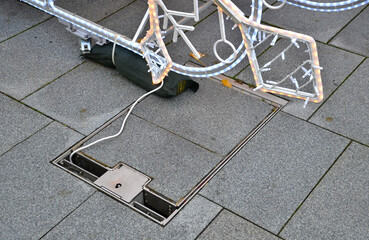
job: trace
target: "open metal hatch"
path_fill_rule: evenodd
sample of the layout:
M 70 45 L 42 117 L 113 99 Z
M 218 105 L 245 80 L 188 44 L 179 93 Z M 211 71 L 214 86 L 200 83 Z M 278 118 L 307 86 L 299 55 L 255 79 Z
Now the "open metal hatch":
M 73 149 L 77 149 L 111 128 L 118 123 L 120 118 L 129 110 L 125 109 L 52 162 L 52 163 L 80 179 L 86 182 L 115 199 L 161 225 L 165 225 L 233 158 L 280 110 L 288 102 L 280 98 L 263 92 L 255 92 L 247 85 L 228 78 L 224 76 L 218 76 L 211 79 L 205 79 L 210 85 L 225 90 L 229 95 L 236 94 L 246 98 L 249 102 L 255 101 L 266 106 L 267 110 L 257 117 L 257 123 L 252 126 L 248 126 L 248 130 L 239 129 L 243 137 L 225 154 L 215 153 L 199 144 L 193 144 L 191 139 L 189 140 L 179 134 L 168 131 L 159 124 L 144 120 L 139 113 L 132 116 L 140 125 L 131 131 L 146 131 L 142 124 L 151 126 L 154 132 L 170 135 L 169 142 L 173 138 L 177 138 L 189 145 L 209 154 L 210 164 L 204 164 L 204 154 L 190 154 L 191 159 L 187 166 L 171 166 L 181 161 L 181 152 L 170 158 L 171 163 L 163 161 L 155 164 L 155 169 L 150 171 L 143 161 L 130 161 L 130 159 L 139 156 L 143 150 L 139 148 L 136 153 L 130 152 L 124 148 L 114 151 L 110 149 L 105 150 L 101 154 L 99 148 L 95 151 L 78 153 L 73 156 L 73 162 L 69 161 L 69 156 Z M 233 88 L 229 89 L 220 84 L 221 80 L 229 81 Z M 187 168 L 202 168 L 199 174 L 193 173 Z M 171 116 L 171 121 L 180 121 L 179 117 Z M 143 106 L 147 104 L 148 98 L 139 104 Z M 141 145 L 140 140 L 130 144 L 134 145 Z M 181 185 L 189 179 L 191 185 Z M 115 160 L 115 164 L 111 161 L 105 161 L 110 158 Z M 125 144 L 113 139 L 116 144 Z M 167 191 L 162 189 L 172 188 Z M 133 127 L 127 126 L 127 130 Z M 177 193 L 173 195 L 171 190 Z M 163 150 L 167 146 L 162 146 Z M 173 167 L 168 170 L 168 166 Z M 116 155 L 121 156 L 117 159 Z

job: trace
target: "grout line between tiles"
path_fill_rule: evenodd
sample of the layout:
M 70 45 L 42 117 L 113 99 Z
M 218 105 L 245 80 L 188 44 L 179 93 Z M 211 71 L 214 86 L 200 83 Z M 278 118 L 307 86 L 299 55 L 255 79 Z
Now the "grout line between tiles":
M 221 207 L 221 209 L 213 218 L 203 229 L 197 236 L 195 239 L 196 240 L 202 235 L 202 234 L 213 222 L 224 210 L 225 209 L 221 206 L 217 204 L 217 205 Z M 208 200 L 207 198 L 206 200 Z
M 96 23 L 99 23 L 104 20 L 110 17 L 120 11 L 134 3 L 138 1 L 137 0 L 133 0 L 133 1 L 113 12 L 104 17 L 99 20 L 96 21 Z
M 244 217 L 240 215 L 232 210 L 228 209 L 227 207 L 223 206 L 211 199 L 205 196 L 200 193 L 198 195 L 217 205 L 223 208 L 223 210 L 226 210 L 237 216 L 246 221 L 252 224 L 257 227 L 258 227 L 267 232 L 278 238 L 283 239 L 283 238 L 279 236 L 267 229 L 259 225 Z
M 321 177 L 314 187 L 311 190 L 305 198 L 300 204 L 289 218 L 285 223 L 280 230 L 277 235 L 279 236 L 283 230 L 290 221 L 301 207 L 310 196 L 323 180 L 324 178 L 332 168 L 335 164 L 349 147 L 351 145 L 352 141 L 350 141 L 347 145 L 334 161 L 331 165 Z
M 45 84 L 31 93 L 20 99 L 19 101 L 23 101 L 24 100 L 28 97 L 32 95 L 42 89 L 49 85 L 55 81 L 66 75 L 74 70 L 80 66 L 86 63 L 85 59 L 84 61 L 77 65 L 72 68 L 66 72 L 57 77 L 49 82 Z
M 351 19 L 348 23 L 343 26 L 338 32 L 327 41 L 327 43 L 329 43 L 340 33 L 352 22 L 368 7 L 368 5 L 366 6 L 360 11 L 359 12 L 359 13 L 352 18 Z
M 356 142 L 362 145 L 369 147 L 369 145 L 361 142 L 358 140 L 356 140 L 344 135 L 333 131 L 334 130 L 328 129 L 317 124 L 312 122 L 310 122 L 304 119 L 294 115 L 288 112 L 283 112 L 283 113 L 300 120 L 303 121 L 304 121 L 314 126 L 315 126 L 324 130 L 332 133 L 339 136 L 354 142 Z
M 306 120 L 306 121 L 310 122 L 310 120 L 318 111 L 330 98 L 332 96 L 352 75 L 364 62 L 366 59 L 365 57 L 349 74 L 339 85 L 336 89 L 334 89 L 332 93 L 327 97 L 325 99 L 318 107 Z
M 13 35 L 8 38 L 1 41 L 0 40 L 0 44 L 5 42 L 25 32 L 45 22 L 53 18 L 51 15 L 50 17 L 49 17 L 46 19 L 26 29 L 21 31 L 22 32 L 16 33 L 18 34 Z
M 25 103 L 18 101 L 19 102 L 25 106 L 45 116 L 46 117 L 50 118 L 50 119 L 63 125 L 64 126 L 65 126 L 71 129 L 84 136 L 86 136 L 85 134 L 76 129 L 75 129 L 72 127 L 68 125 L 67 124 L 60 121 L 42 112 L 41 112 L 33 107 L 28 105 Z
M 35 132 L 28 136 L 22 140 L 13 145 L 13 146 L 4 152 L 5 153 L 0 154 L 0 158 L 4 155 L 9 152 L 14 148 L 27 140 L 33 136 L 37 133 L 44 129 L 54 122 L 55 121 L 51 121 L 45 125 Z
M 83 201 L 74 209 L 64 217 L 56 224 L 44 234 L 38 239 L 41 239 L 47 235 L 49 233 L 56 227 L 61 223 L 74 212 L 87 201 L 98 191 L 95 190 L 92 194 Z
M 356 52 L 354 52 L 348 49 L 345 49 L 341 47 L 331 44 L 322 42 L 318 40 L 315 40 L 317 43 L 326 45 L 337 49 L 340 50 L 353 54 L 359 56 L 366 58 L 369 57 Z

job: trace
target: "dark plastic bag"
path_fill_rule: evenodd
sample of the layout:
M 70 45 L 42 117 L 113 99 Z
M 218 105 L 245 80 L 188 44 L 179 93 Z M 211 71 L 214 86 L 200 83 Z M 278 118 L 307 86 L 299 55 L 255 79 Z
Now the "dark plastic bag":
M 90 53 L 83 54 L 84 57 L 91 59 L 107 67 L 116 67 L 121 74 L 130 81 L 149 91 L 159 87 L 153 84 L 151 75 L 145 59 L 131 51 L 117 45 L 115 49 L 115 65 L 113 64 L 112 57 L 113 44 L 110 43 L 102 46 L 96 45 L 91 49 Z M 188 77 L 171 71 L 164 80 L 164 86 L 154 94 L 164 97 L 170 97 L 178 95 L 188 88 L 195 92 L 199 89 L 199 84 Z

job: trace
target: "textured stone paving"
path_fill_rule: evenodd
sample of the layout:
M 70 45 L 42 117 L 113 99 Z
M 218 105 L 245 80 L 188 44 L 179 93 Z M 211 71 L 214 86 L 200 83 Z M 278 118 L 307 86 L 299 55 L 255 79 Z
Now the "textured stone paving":
M 116 71 L 85 60 L 80 56 L 78 41 L 54 18 L 16 0 L 2 0 L 0 6 L 0 202 L 0 239 L 281 239 L 369 239 L 369 157 L 369 31 L 369 6 L 340 13 L 318 13 L 287 6 L 279 10 L 265 10 L 263 17 L 264 23 L 311 35 L 318 41 L 319 55 L 321 64 L 325 98 L 321 104 L 310 104 L 303 110 L 301 101 L 292 99 L 229 163 L 166 226 L 162 227 L 54 166 L 50 162 L 132 103 L 144 91 L 120 76 Z M 154 177 L 151 187 L 177 200 L 187 192 L 254 127 L 271 111 L 270 105 L 205 79 L 198 79 L 200 86 L 198 93 L 186 92 L 177 98 L 165 99 L 151 96 L 139 104 L 121 137 L 110 144 L 105 143 L 89 149 L 87 153 L 110 165 L 122 161 Z M 132 37 L 147 6 L 145 0 L 109 0 L 83 1 L 58 0 L 58 4 L 85 17 Z M 211 44 L 217 36 L 217 13 L 214 6 L 202 14 L 202 21 L 196 25 L 203 35 L 190 34 L 195 44 L 209 56 L 202 59 L 206 65 L 215 61 L 211 56 Z M 253 85 L 254 83 L 246 60 L 226 75 Z M 184 63 L 192 59 L 180 40 L 177 45 L 184 54 L 178 54 L 173 57 Z M 258 53 L 261 61 L 266 61 L 274 51 L 263 46 Z M 96 137 L 115 132 L 121 119 Z M 237 4 L 246 10 L 251 1 L 237 0 Z M 191 1 L 187 1 L 180 9 L 191 9 Z M 235 34 L 229 38 L 236 42 L 240 36 Z M 177 46 L 167 40 L 169 50 Z M 170 1 L 174 9 L 179 1 Z

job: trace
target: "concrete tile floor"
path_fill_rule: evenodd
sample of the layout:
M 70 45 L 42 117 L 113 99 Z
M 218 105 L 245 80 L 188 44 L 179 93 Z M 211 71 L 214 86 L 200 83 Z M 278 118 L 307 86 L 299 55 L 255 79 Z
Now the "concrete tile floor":
M 288 6 L 280 11 L 266 10 L 263 19 L 270 24 L 312 35 L 320 41 L 320 56 L 325 64 L 326 77 L 329 84 L 337 79 L 337 85 L 328 89 L 322 104 L 307 110 L 307 114 L 293 108 L 297 101 L 291 101 L 285 108 L 286 113 L 280 113 L 205 188 L 203 192 L 197 196 L 165 227 L 161 227 L 145 218 L 50 164 L 52 160 L 83 137 L 80 133 L 87 134 L 129 104 L 143 91 L 119 78 L 116 73 L 79 58 L 77 39 L 68 33 L 52 18 L 27 5 L 14 0 L 5 0 L 0 9 L 0 96 L 0 134 L 1 151 L 0 156 L 0 202 L 3 207 L 0 213 L 0 239 L 196 239 L 212 239 L 216 236 L 225 239 L 279 238 L 292 239 L 369 239 L 367 210 L 369 208 L 367 159 L 369 148 L 367 137 L 369 118 L 368 86 L 367 33 L 364 28 L 368 21 L 368 6 L 342 13 L 328 14 L 313 13 Z M 135 8 L 129 8 L 125 4 L 138 4 L 141 0 L 131 1 L 114 1 L 101 12 L 98 4 L 77 4 L 80 13 L 109 25 L 111 14 L 123 15 L 127 8 L 131 14 Z M 84 107 L 87 103 L 96 112 L 87 116 L 85 126 L 78 125 Z M 149 105 L 155 108 L 154 96 L 139 104 L 144 109 Z M 252 118 L 256 113 L 252 109 L 255 103 L 245 104 L 248 110 Z M 202 102 L 205 113 L 213 106 L 209 103 Z M 62 0 L 62 5 L 74 7 L 73 1 Z M 179 96 L 172 103 L 181 104 Z M 101 94 L 96 100 L 88 96 Z M 101 97 L 107 105 L 99 105 Z M 227 119 L 224 112 L 218 119 Z M 106 79 L 99 82 L 99 74 Z M 104 117 L 93 117 L 110 112 Z M 252 77 L 245 74 L 242 80 Z
M 359 15 L 345 28 L 336 36 L 332 39 L 330 43 L 334 45 L 351 51 L 364 56 L 369 57 L 369 40 L 367 36 L 369 35 L 368 19 L 369 17 L 369 9 L 367 8 Z M 352 32 L 357 33 L 352 35 Z
M 317 187 L 295 215 L 283 230 L 281 236 L 290 239 L 317 239 L 321 238 L 328 239 L 368 239 L 369 235 L 368 231 L 369 227 L 368 203 L 369 199 L 369 176 L 366 169 L 369 167 L 369 150 L 366 146 L 353 142 L 339 158 Z
M 1 27 L 0 38 L 0 43 L 24 31 L 25 30 L 52 17 L 45 13 L 41 13 L 41 12 L 34 8 L 30 8 L 30 7 L 18 1 L 8 0 L 4 0 L 1 2 L 0 15 L 0 23 Z
M 253 222 L 277 234 L 302 201 L 348 144 L 349 140 L 315 126 L 284 113 L 282 113 L 275 117 L 220 171 L 201 193 L 209 199 L 235 212 Z
M 137 98 L 146 92 L 129 81 L 122 81 L 121 75 L 115 70 L 105 67 L 93 62 L 86 62 L 77 68 L 44 87 L 23 100 L 24 103 L 46 114 L 54 119 L 64 123 L 78 131 L 86 135 L 90 133 L 128 106 Z

